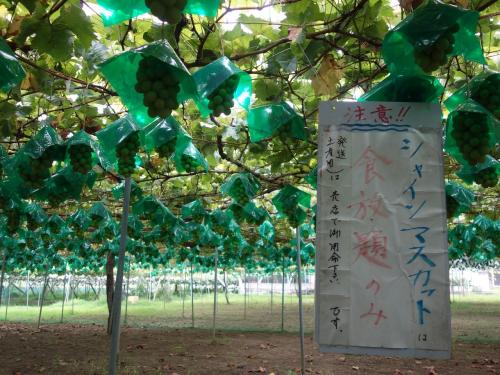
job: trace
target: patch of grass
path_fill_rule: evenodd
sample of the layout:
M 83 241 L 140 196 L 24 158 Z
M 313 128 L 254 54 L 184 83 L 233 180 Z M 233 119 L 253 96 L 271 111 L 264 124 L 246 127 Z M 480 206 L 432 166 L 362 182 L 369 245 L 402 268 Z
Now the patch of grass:
M 272 309 L 270 295 L 249 296 L 245 313 L 244 297 L 240 295 L 229 295 L 230 304 L 226 304 L 223 294 L 218 297 L 216 329 L 235 332 L 281 332 L 281 295 L 274 294 Z M 500 327 L 497 320 L 500 315 L 500 295 L 486 295 L 456 296 L 451 303 L 453 335 L 454 340 L 469 342 L 500 343 Z M 182 298 L 176 297 L 167 302 L 162 300 L 150 301 L 142 299 L 136 304 L 128 303 L 127 325 L 132 327 L 149 328 L 191 328 L 191 296 L 186 296 L 183 315 Z M 105 298 L 96 301 L 76 300 L 65 304 L 64 322 L 75 324 L 92 324 L 105 325 L 107 321 L 107 308 Z M 196 295 L 194 305 L 195 328 L 200 329 L 211 329 L 213 316 L 213 295 Z M 38 317 L 38 306 L 9 306 L 7 319 L 11 321 L 36 324 Z M 286 332 L 296 332 L 298 328 L 298 300 L 295 296 L 285 295 L 284 328 Z M 303 299 L 306 334 L 312 334 L 314 327 L 314 296 L 306 295 Z M 62 304 L 59 302 L 43 307 L 42 324 L 50 324 L 59 323 Z M 125 303 L 123 303 L 122 314 L 122 322 L 125 317 Z M 0 319 L 4 317 L 0 310 Z

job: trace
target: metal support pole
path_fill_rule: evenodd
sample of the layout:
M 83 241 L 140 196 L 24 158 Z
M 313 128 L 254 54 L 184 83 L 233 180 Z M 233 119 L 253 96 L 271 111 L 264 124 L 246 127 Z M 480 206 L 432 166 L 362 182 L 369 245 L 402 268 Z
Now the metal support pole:
M 244 269 L 244 318 L 246 321 L 247 313 L 247 275 L 246 266 Z
M 186 283 L 186 275 L 184 265 L 183 263 L 182 272 L 183 276 L 182 291 L 182 317 L 184 320 L 185 316 L 185 297 L 186 291 L 185 287 Z
M 284 313 L 285 293 L 285 266 L 284 257 L 282 257 L 282 291 L 281 310 L 281 332 L 285 331 L 284 330 Z
M 111 349 L 109 363 L 109 375 L 116 375 L 117 370 L 119 349 L 120 332 L 121 303 L 123 284 L 123 276 L 125 256 L 127 240 L 127 234 L 129 210 L 131 187 L 131 177 L 127 177 L 125 181 L 123 210 L 121 222 L 120 246 L 115 288 L 113 296 L 112 318 Z
M 216 320 L 217 300 L 217 293 L 218 273 L 218 248 L 216 248 L 215 253 L 215 257 L 214 288 L 214 298 L 213 315 L 212 336 L 213 340 L 215 340 L 216 326 Z
M 273 305 L 274 289 L 274 272 L 272 272 L 271 275 L 271 316 L 273 312 Z
M 300 336 L 300 340 L 301 362 L 301 374 L 305 375 L 305 365 L 304 342 L 304 328 L 303 313 L 302 294 L 302 290 L 301 267 L 301 260 L 300 237 L 300 231 L 298 227 L 296 231 L 297 247 L 297 272 L 298 286 L 299 308 L 299 314 Z
M 30 280 L 30 272 L 29 269 L 27 273 L 26 286 L 26 309 L 28 309 L 29 305 L 29 300 Z
M 4 321 L 8 320 L 7 319 L 8 312 L 8 308 L 10 303 L 11 295 L 11 289 L 12 279 L 12 275 L 10 275 L 9 278 L 9 280 L 7 288 L 7 300 L 6 304 Z
M 4 250 L 3 254 L 2 263 L 2 267 L 0 279 L 0 305 L 1 307 L 3 292 L 3 284 L 5 275 L 6 265 L 6 251 Z
M 192 328 L 196 327 L 195 326 L 194 307 L 194 292 L 193 273 L 193 265 L 191 261 L 190 263 L 190 283 L 191 289 L 191 310 Z
M 127 280 L 126 296 L 125 307 L 125 313 L 124 322 L 125 326 L 127 324 L 128 314 L 128 305 L 129 293 L 130 275 L 130 256 L 128 260 Z

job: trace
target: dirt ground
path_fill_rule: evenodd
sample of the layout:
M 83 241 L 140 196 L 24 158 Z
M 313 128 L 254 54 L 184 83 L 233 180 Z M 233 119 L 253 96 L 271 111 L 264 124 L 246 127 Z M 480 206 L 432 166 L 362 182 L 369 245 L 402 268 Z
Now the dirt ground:
M 252 374 L 295 374 L 299 365 L 299 343 L 296 334 L 256 333 L 218 333 L 215 343 L 211 337 L 211 332 L 206 330 L 177 329 L 172 330 L 124 328 L 122 335 L 121 368 L 120 375 Z M 0 375 L 26 375 L 39 374 L 62 375 L 103 375 L 107 374 L 108 338 L 101 326 L 55 325 L 44 326 L 39 331 L 34 326 L 17 324 L 2 324 L 0 328 Z M 500 374 L 500 344 L 490 344 L 455 343 L 453 349 L 453 359 L 446 361 L 421 360 L 366 356 L 351 356 L 319 353 L 314 346 L 312 337 L 306 336 L 306 357 L 308 374 L 379 374 L 402 375 L 418 374 L 435 375 Z

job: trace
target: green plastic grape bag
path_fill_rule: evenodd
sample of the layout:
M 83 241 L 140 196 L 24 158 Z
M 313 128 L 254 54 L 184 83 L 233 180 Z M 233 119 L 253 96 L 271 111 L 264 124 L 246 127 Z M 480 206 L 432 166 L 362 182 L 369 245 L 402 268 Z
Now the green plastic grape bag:
M 232 219 L 230 215 L 225 211 L 218 209 L 216 209 L 211 212 L 210 217 L 210 226 L 216 233 L 220 234 L 224 234 L 230 230 L 230 224 Z
M 177 144 L 182 145 L 190 139 L 190 136 L 174 118 L 171 116 L 166 119 L 157 119 L 147 126 L 141 131 L 141 135 L 144 139 L 143 142 L 145 149 L 148 153 L 155 151 L 163 158 L 170 158 L 175 153 Z
M 453 218 L 458 216 L 463 213 L 468 211 L 475 200 L 475 194 L 471 191 L 465 188 L 461 185 L 457 183 L 451 181 L 447 181 L 445 187 L 446 198 L 447 214 L 447 218 Z
M 208 172 L 208 163 L 204 157 L 199 150 L 195 147 L 190 138 L 184 138 L 178 137 L 176 147 L 174 158 L 175 163 L 177 171 L 181 173 L 184 172 L 189 173 L 193 173 L 203 171 Z
M 275 229 L 273 225 L 270 221 L 266 220 L 259 227 L 259 233 L 260 237 L 271 243 L 274 242 L 275 236 Z
M 95 227 L 99 226 L 101 223 L 111 221 L 113 220 L 110 212 L 106 207 L 103 202 L 97 202 L 89 209 L 88 214 L 92 221 L 92 225 Z
M 39 204 L 33 202 L 26 205 L 24 211 L 25 216 L 26 215 L 27 225 L 28 231 L 34 231 L 43 225 L 48 220 L 48 216 L 44 210 Z
M 359 102 L 376 101 L 401 102 L 410 102 L 437 103 L 445 89 L 436 77 L 423 75 L 401 75 L 391 74 L 358 99 Z
M 0 37 L 0 90 L 7 91 L 11 89 L 17 85 L 25 78 L 26 74 L 22 66 L 11 49 L 7 44 L 4 39 Z
M 100 70 L 120 97 L 138 123 L 144 126 L 152 122 L 154 118 L 160 117 L 165 119 L 169 117 L 172 111 L 177 109 L 180 104 L 188 100 L 197 98 L 196 84 L 190 73 L 167 41 L 158 41 L 148 45 L 133 49 L 113 57 L 99 65 Z
M 479 105 L 474 102 L 469 100 L 459 106 L 448 116 L 446 129 L 445 150 L 454 158 L 463 165 L 469 165 L 473 166 L 477 164 L 484 163 L 487 155 L 491 153 L 496 143 L 496 137 L 495 126 L 498 126 L 497 121 L 486 111 Z
M 318 168 L 316 165 L 306 177 L 305 175 L 305 180 L 315 189 L 317 189 L 317 176 Z
M 128 177 L 140 162 L 136 155 L 139 150 L 139 134 L 140 128 L 131 116 L 127 115 L 111 124 L 98 132 L 96 134 L 102 148 L 104 157 L 109 161 L 109 165 L 113 165 L 116 171 L 125 177 Z
M 57 234 L 61 233 L 66 225 L 65 221 L 58 215 L 54 215 L 50 216 L 46 223 L 46 228 L 50 233 Z
M 198 199 L 182 206 L 181 211 L 181 215 L 182 219 L 191 219 L 199 223 L 204 221 L 205 217 L 207 216 L 207 212 L 204 207 L 202 202 Z
M 457 174 L 465 183 L 471 184 L 474 182 L 480 185 L 485 188 L 489 188 L 494 187 L 497 185 L 500 174 L 500 162 L 488 155 L 485 162 L 474 166 L 466 165 L 462 166 L 461 170 Z
M 248 116 L 248 125 L 251 142 L 256 143 L 272 136 L 277 133 L 284 138 L 291 137 L 301 140 L 305 140 L 307 136 L 304 119 L 298 115 L 289 104 L 282 102 L 283 103 L 266 105 L 250 109 Z
M 87 174 L 95 164 L 100 164 L 104 170 L 110 170 L 112 166 L 112 163 L 106 159 L 105 155 L 96 137 L 89 134 L 84 131 L 80 131 L 66 141 L 67 153 L 67 160 L 75 172 L 82 174 Z
M 446 64 L 449 57 L 459 55 L 470 61 L 486 64 L 479 39 L 476 34 L 479 17 L 479 12 L 465 9 L 435 0 L 427 0 L 384 36 L 382 48 L 382 55 L 389 71 L 394 74 L 427 74 Z
M 80 234 L 83 235 L 84 231 L 86 231 L 90 226 L 92 221 L 91 220 L 87 212 L 81 209 L 79 209 L 70 215 L 67 221 L 70 226 L 71 227 Z
M 207 117 L 211 114 L 218 118 L 223 112 L 226 116 L 230 114 L 235 102 L 247 111 L 249 110 L 252 94 L 252 80 L 249 74 L 241 70 L 230 60 L 227 57 L 223 56 L 195 72 L 193 76 L 197 86 L 198 96 L 196 103 L 200 112 L 203 117 Z
M 467 84 L 457 91 L 445 101 L 445 106 L 450 112 L 456 109 L 461 104 L 467 101 L 467 99 L 471 99 L 475 101 L 493 114 L 497 120 L 500 120 L 500 73 L 489 70 L 486 70 L 475 77 Z
M 292 227 L 296 228 L 307 219 L 307 214 L 304 208 L 309 208 L 310 204 L 311 196 L 307 193 L 291 185 L 287 185 L 281 189 L 277 195 L 272 200 L 273 203 L 281 217 L 287 217 Z
M 270 220 L 270 215 L 264 207 L 260 207 L 256 206 L 254 202 L 250 201 L 243 208 L 244 218 L 249 224 L 256 225 L 260 225 L 266 220 Z
M 221 190 L 222 194 L 230 196 L 233 200 L 242 206 L 244 206 L 251 200 L 255 197 L 257 193 L 261 186 L 258 180 L 251 174 L 246 172 L 244 173 L 238 173 L 233 175 L 225 182 L 221 186 Z
M 101 15 L 104 25 L 109 26 L 134 18 L 147 13 L 151 13 L 159 18 L 163 21 L 172 24 L 178 23 L 182 14 L 188 14 L 204 16 L 212 18 L 216 16 L 220 4 L 220 0 L 184 0 L 170 1 L 171 8 L 167 9 L 158 5 L 162 3 L 161 1 L 143 0 L 98 0 L 97 3 L 102 8 Z

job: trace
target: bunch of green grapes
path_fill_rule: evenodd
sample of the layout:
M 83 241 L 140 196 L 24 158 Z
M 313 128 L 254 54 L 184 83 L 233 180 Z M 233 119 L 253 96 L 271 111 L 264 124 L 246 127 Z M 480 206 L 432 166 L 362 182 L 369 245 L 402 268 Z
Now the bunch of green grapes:
M 182 13 L 187 4 L 187 0 L 146 0 L 145 2 L 147 7 L 150 8 L 152 14 L 157 17 L 161 20 L 170 24 L 176 24 L 180 22 L 182 18 Z
M 239 80 L 239 75 L 233 75 L 222 83 L 217 89 L 208 96 L 209 101 L 208 108 L 212 110 L 214 117 L 219 117 L 223 113 L 230 116 L 231 110 L 234 106 L 234 94 L 238 86 Z
M 239 204 L 244 207 L 250 200 L 247 194 L 245 187 L 240 179 L 237 179 L 233 184 L 229 192 L 230 196 Z
M 474 112 L 459 111 L 453 117 L 453 130 L 451 131 L 451 135 L 455 140 L 458 147 L 465 160 L 472 166 L 485 161 L 485 157 L 490 151 L 489 142 L 490 144 L 490 136 L 488 133 L 488 120 L 485 114 Z
M 500 94 L 499 90 L 500 84 L 500 74 L 496 73 L 489 76 L 473 91 L 471 97 L 480 104 L 487 109 L 498 119 L 500 119 Z
M 117 145 L 116 150 L 116 154 L 118 161 L 118 171 L 122 176 L 127 177 L 131 176 L 135 169 L 135 157 L 139 150 L 140 145 L 138 132 L 133 132 Z
M 496 169 L 497 168 L 493 166 L 493 167 L 486 168 L 478 172 L 475 176 L 474 181 L 478 184 L 485 188 L 493 187 L 497 185 L 498 179 Z
M 160 117 L 164 119 L 168 118 L 174 109 L 175 111 L 179 106 L 177 99 L 177 95 L 180 90 L 180 81 L 167 64 L 151 56 L 143 57 L 140 63 L 136 74 L 137 82 L 135 86 L 136 91 L 144 95 L 143 102 L 148 109 L 148 115 L 152 118 Z
M 160 157 L 164 158 L 168 158 L 175 152 L 176 142 L 176 138 L 174 138 L 170 140 L 157 147 L 156 149 Z
M 287 217 L 290 224 L 293 228 L 298 228 L 300 224 L 300 221 L 299 216 L 300 210 L 296 205 L 292 203 L 288 203 L 283 206 L 283 212 L 286 216 Z
M 7 217 L 7 229 L 10 234 L 13 234 L 19 231 L 21 224 L 21 214 L 18 210 L 14 209 L 9 209 L 11 210 L 6 210 L 5 214 Z
M 68 151 L 69 152 L 70 160 L 73 170 L 78 173 L 85 175 L 92 169 L 92 148 L 87 145 L 83 144 L 77 144 L 70 147 Z
M 190 155 L 184 153 L 181 157 L 181 163 L 187 173 L 192 173 L 200 171 L 204 168 L 200 165 L 199 161 L 194 157 Z
M 448 60 L 448 55 L 453 51 L 455 40 L 454 35 L 459 29 L 458 24 L 454 24 L 445 31 L 438 39 L 431 43 L 416 47 L 414 53 L 415 61 L 421 68 L 424 72 L 429 73 L 446 64 Z
M 292 137 L 293 137 L 292 126 L 292 122 L 290 121 L 280 126 L 277 130 L 277 136 L 283 140 L 284 139 L 288 139 Z
M 446 200 L 447 218 L 449 219 L 455 217 L 458 209 L 459 209 L 460 205 L 458 201 L 450 195 L 446 194 Z
M 21 163 L 18 169 L 19 174 L 26 183 L 32 187 L 41 187 L 44 180 L 50 177 L 50 169 L 54 160 L 47 155 L 49 154 L 45 154 L 41 157 L 36 159 L 29 157 L 25 162 Z

